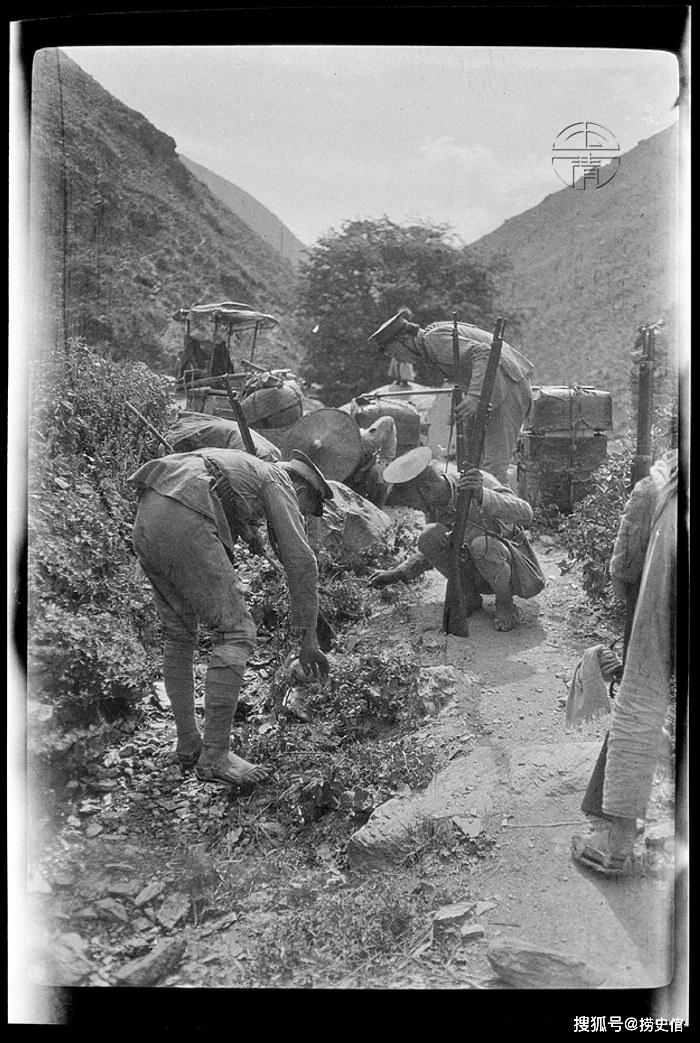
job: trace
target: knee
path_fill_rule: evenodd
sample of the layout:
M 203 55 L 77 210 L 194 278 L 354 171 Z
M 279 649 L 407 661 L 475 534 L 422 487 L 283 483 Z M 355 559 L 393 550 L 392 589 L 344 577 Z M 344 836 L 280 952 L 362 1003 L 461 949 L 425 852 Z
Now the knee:
M 479 536 L 470 541 L 468 547 L 471 555 L 475 562 L 488 562 L 495 565 L 500 565 L 508 562 L 508 555 L 506 549 L 499 540 L 492 537 L 484 536 Z
M 468 543 L 468 549 L 471 556 L 476 562 L 482 560 L 486 557 L 487 551 L 487 539 L 482 536 L 475 538 Z
M 172 620 L 167 621 L 162 621 L 163 634 L 164 642 L 177 646 L 184 651 L 194 651 L 197 644 L 197 633 L 192 631 L 183 622 Z
M 443 525 L 439 523 L 433 523 L 426 526 L 418 538 L 416 546 L 418 551 L 431 560 L 445 551 L 445 543 L 448 532 L 447 528 Z
M 234 666 L 244 667 L 256 643 L 257 631 L 251 616 L 240 620 L 238 624 L 234 630 L 216 630 L 213 636 L 213 649 L 210 661 L 210 668 Z

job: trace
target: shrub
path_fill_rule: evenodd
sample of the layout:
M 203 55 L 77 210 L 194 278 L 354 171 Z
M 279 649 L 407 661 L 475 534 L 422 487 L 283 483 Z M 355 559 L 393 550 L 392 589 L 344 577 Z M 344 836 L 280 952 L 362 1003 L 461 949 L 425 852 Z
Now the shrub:
M 33 365 L 30 422 L 28 510 L 28 669 L 32 698 L 51 707 L 47 727 L 62 731 L 110 720 L 123 713 L 153 681 L 155 665 L 146 654 L 158 632 L 151 593 L 137 573 L 130 538 L 137 497 L 126 479 L 139 465 L 155 455 L 155 440 L 125 406 L 128 399 L 160 430 L 166 426 L 171 403 L 162 380 L 142 364 L 117 364 L 104 359 L 81 342 L 73 341 Z M 45 737 L 36 736 L 35 747 L 46 748 Z
M 566 572 L 575 563 L 582 565 L 582 581 L 585 592 L 593 603 L 616 612 L 621 609 L 613 592 L 610 580 L 609 565 L 622 513 L 629 494 L 629 478 L 633 454 L 628 448 L 612 453 L 592 476 L 592 492 L 576 505 L 572 514 L 565 519 L 558 530 L 567 549 L 570 562 L 561 569 Z

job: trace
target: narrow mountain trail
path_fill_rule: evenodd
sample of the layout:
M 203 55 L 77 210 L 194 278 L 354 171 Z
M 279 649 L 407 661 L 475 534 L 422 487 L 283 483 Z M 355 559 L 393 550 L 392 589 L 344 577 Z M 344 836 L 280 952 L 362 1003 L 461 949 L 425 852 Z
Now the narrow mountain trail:
M 548 581 L 539 598 L 521 603 L 522 624 L 509 635 L 492 630 L 493 598 L 470 621 L 469 638 L 450 637 L 440 631 L 445 580 L 433 571 L 415 585 L 376 593 L 370 618 L 356 621 L 341 633 L 341 646 L 356 656 L 390 651 L 419 667 L 425 712 L 416 726 L 379 751 L 404 763 L 406 783 L 394 777 L 391 799 L 375 807 L 359 785 L 353 786 L 351 812 L 333 790 L 335 774 L 349 758 L 370 757 L 373 741 L 343 746 L 322 711 L 313 722 L 275 721 L 264 708 L 250 718 L 261 741 L 274 738 L 280 765 L 269 783 L 250 793 L 233 793 L 203 784 L 173 764 L 174 730 L 168 709 L 155 700 L 53 800 L 30 817 L 29 979 L 41 986 L 214 988 L 511 989 L 487 958 L 492 945 L 505 939 L 554 951 L 585 963 L 603 989 L 659 988 L 671 980 L 673 877 L 670 856 L 659 860 L 657 871 L 637 880 L 607 880 L 575 867 L 569 853 L 571 835 L 588 827 L 579 805 L 607 728 L 605 718 L 566 733 L 564 705 L 572 670 L 585 647 L 614 638 L 591 612 L 573 572 L 562 574 L 556 563 L 565 556 L 555 537 L 544 536 L 534 544 Z M 661 761 L 645 836 L 673 823 L 673 793 L 671 764 Z M 285 763 L 303 764 L 312 755 L 331 765 L 324 782 L 288 773 Z M 274 667 L 259 651 L 255 684 L 264 690 Z M 294 807 L 313 808 L 301 821 L 289 813 L 289 791 L 302 794 Z

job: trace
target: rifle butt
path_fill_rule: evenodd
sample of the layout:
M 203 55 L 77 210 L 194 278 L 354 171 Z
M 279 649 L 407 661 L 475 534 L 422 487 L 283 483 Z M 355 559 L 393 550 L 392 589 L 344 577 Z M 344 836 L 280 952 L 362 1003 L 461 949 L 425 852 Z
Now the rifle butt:
M 459 592 L 454 590 L 454 581 L 448 578 L 448 583 L 443 610 L 443 629 L 446 634 L 461 637 L 469 637 L 469 632 L 467 613 Z

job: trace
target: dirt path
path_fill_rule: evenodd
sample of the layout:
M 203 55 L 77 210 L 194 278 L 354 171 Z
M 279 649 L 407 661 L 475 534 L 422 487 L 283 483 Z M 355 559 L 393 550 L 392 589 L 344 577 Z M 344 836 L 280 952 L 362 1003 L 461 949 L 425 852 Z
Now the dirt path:
M 367 816 L 350 826 L 329 797 L 328 810 L 300 829 L 283 820 L 279 791 L 227 796 L 172 766 L 173 727 L 168 711 L 154 707 L 136 730 L 122 735 L 86 780 L 74 780 L 58 798 L 51 829 L 30 829 L 32 941 L 29 950 L 29 977 L 40 985 L 198 987 L 266 986 L 356 988 L 504 989 L 486 957 L 491 942 L 513 937 L 583 959 L 603 975 L 605 989 L 636 989 L 664 986 L 670 978 L 672 877 L 668 873 L 633 881 L 604 881 L 578 870 L 568 855 L 571 835 L 586 825 L 579 803 L 607 726 L 598 721 L 571 735 L 564 732 L 564 704 L 570 672 L 585 647 L 612 636 L 599 629 L 571 575 L 562 576 L 556 564 L 564 553 L 551 540 L 535 545 L 549 582 L 537 601 L 522 603 L 523 623 L 510 635 L 491 629 L 492 603 L 471 619 L 468 640 L 441 634 L 444 580 L 435 573 L 389 600 L 377 600 L 371 619 L 349 627 L 342 640 L 353 651 L 405 648 L 421 666 L 452 668 L 458 681 L 450 702 L 402 741 L 402 757 L 429 757 L 436 777 L 426 791 L 405 790 L 406 806 L 429 797 L 452 810 L 435 821 L 402 862 L 359 873 L 346 855 Z M 456 901 L 472 903 L 473 937 L 465 944 L 431 942 L 435 911 Z M 291 752 L 304 735 L 334 758 L 334 739 L 321 723 L 316 731 L 290 726 L 278 736 L 283 749 Z M 651 826 L 668 818 L 670 781 L 660 774 Z M 263 734 L 273 726 L 263 716 L 257 730 Z M 475 769 L 474 786 L 464 784 Z

